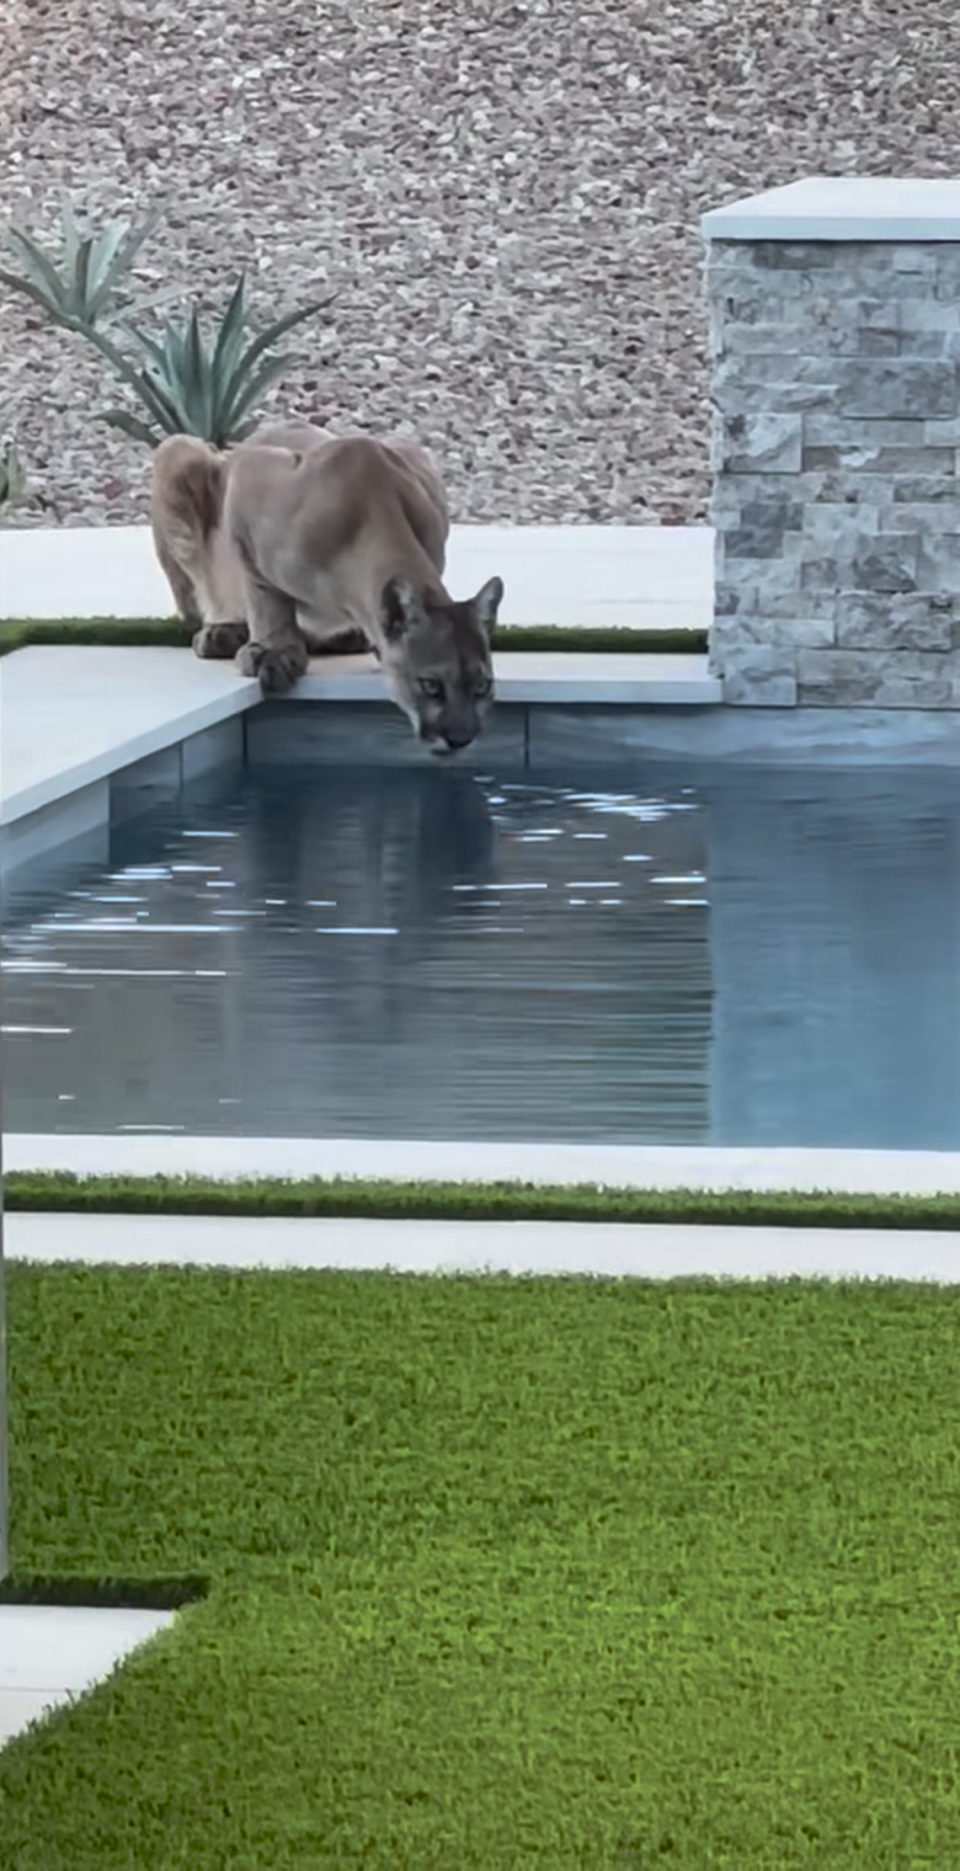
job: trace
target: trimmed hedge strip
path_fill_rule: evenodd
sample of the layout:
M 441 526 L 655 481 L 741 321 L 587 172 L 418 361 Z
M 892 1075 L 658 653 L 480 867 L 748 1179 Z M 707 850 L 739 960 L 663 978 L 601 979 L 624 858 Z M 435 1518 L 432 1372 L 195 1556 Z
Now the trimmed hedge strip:
M 5 1179 L 5 1204 L 10 1211 L 283 1217 L 287 1216 L 480 1221 L 553 1220 L 597 1223 L 620 1222 L 756 1226 L 960 1230 L 960 1193 L 925 1196 L 819 1192 L 664 1189 L 624 1189 L 585 1185 L 565 1187 L 529 1184 L 312 1178 L 293 1180 L 258 1178 L 230 1181 L 194 1177 L 76 1176 L 67 1172 L 10 1172 Z
M 189 647 L 196 627 L 177 617 L 150 619 L 99 618 L 23 619 L 0 620 L 0 655 L 29 646 Z M 505 627 L 496 631 L 493 646 L 498 651 L 556 652 L 705 654 L 708 646 L 708 632 L 676 629 L 648 630 L 621 628 L 570 628 L 547 626 Z

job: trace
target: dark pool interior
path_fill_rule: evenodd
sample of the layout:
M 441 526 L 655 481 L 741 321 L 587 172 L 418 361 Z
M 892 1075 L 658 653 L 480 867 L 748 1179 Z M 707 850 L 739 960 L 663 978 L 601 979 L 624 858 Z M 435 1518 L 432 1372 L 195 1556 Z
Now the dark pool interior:
M 583 784 L 537 777 L 526 783 L 449 769 L 261 769 L 209 783 L 112 831 L 109 858 L 6 893 L 3 942 L 4 1124 L 10 1131 L 558 1140 L 960 1149 L 960 782 L 951 771 L 784 772 L 726 765 L 683 772 L 638 762 Z

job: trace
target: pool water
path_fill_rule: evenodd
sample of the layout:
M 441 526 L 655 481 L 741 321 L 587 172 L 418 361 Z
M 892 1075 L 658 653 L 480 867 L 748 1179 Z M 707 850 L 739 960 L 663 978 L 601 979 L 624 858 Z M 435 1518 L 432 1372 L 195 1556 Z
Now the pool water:
M 124 1132 L 960 1148 L 960 792 L 952 772 L 787 772 L 725 766 L 684 773 L 638 764 L 601 785 L 508 781 L 444 768 L 251 770 L 113 830 L 109 864 L 87 865 L 64 888 L 19 892 L 7 912 L 3 943 L 4 1119 L 10 1131 Z

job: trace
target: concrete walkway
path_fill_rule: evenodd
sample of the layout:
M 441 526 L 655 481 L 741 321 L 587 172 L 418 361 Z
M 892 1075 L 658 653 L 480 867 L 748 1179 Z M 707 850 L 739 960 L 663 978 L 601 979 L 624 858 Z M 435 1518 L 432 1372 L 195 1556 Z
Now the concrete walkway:
M 789 1277 L 890 1278 L 960 1283 L 960 1235 L 941 1232 L 547 1222 L 445 1222 L 441 1221 L 32 1214 L 14 1212 L 5 1217 L 6 1255 L 36 1262 L 104 1262 L 112 1264 L 368 1270 L 381 1269 L 407 1273 L 583 1274 L 660 1280 L 683 1277 L 758 1279 Z
M 171 1624 L 175 1613 L 155 1610 L 0 1605 L 0 1746 L 54 1708 L 83 1693 L 108 1674 L 133 1649 Z M 0 1863 L 4 1859 L 0 1842 Z
M 503 624 L 708 628 L 713 607 L 713 532 L 709 527 L 541 526 L 454 526 L 450 539 L 446 577 L 454 597 L 471 595 L 494 573 L 504 579 L 506 593 L 501 615 Z M 0 617 L 167 616 L 173 608 L 169 589 L 156 560 L 148 527 L 6 529 L 0 533 Z

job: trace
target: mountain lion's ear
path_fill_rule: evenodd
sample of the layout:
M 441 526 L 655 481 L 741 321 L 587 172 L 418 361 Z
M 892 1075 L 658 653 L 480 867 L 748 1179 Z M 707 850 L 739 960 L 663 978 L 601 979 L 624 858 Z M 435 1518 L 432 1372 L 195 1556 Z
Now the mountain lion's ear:
M 498 610 L 504 595 L 503 581 L 495 576 L 485 584 L 472 601 L 472 607 L 475 618 L 487 635 L 491 635 L 496 625 Z
M 413 589 L 406 580 L 392 577 L 385 586 L 381 598 L 381 620 L 387 641 L 399 642 L 404 636 L 422 617 L 422 608 Z

